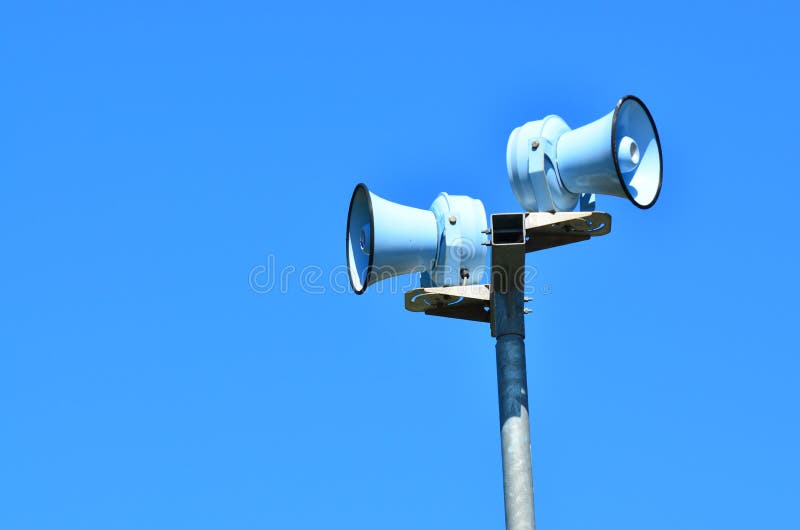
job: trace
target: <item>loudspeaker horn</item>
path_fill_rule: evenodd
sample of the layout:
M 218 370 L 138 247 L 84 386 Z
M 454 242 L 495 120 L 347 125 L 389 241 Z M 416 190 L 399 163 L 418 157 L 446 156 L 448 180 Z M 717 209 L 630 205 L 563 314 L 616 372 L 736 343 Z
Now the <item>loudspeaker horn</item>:
M 478 283 L 482 280 L 480 272 L 486 261 L 486 248 L 482 243 L 487 225 L 485 211 L 481 201 L 465 196 L 455 196 L 441 193 L 428 211 L 395 203 L 373 193 L 363 184 L 358 184 L 353 192 L 348 213 L 346 237 L 346 256 L 349 280 L 356 294 L 363 294 L 367 287 L 381 280 L 408 273 L 420 272 L 423 286 L 446 286 Z
M 574 209 L 580 198 L 583 209 L 593 208 L 592 194 L 610 195 L 626 198 L 642 210 L 651 207 L 658 198 L 662 183 L 663 165 L 660 141 L 652 115 L 640 99 L 630 95 L 622 98 L 608 115 L 572 131 L 560 117 L 552 115 L 535 122 L 530 122 L 514 130 L 509 139 L 507 154 L 507 166 L 512 189 L 523 208 L 530 211 L 568 211 Z

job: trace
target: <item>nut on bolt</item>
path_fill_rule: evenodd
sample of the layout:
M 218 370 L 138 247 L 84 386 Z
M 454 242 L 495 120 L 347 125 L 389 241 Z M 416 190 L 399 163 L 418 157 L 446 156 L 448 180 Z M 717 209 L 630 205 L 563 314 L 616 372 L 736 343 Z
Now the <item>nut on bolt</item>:
M 451 225 L 455 225 L 457 220 L 455 216 L 451 215 L 448 219 L 448 220 Z
M 532 149 L 533 150 L 535 151 L 540 146 L 540 142 L 538 140 L 534 140 L 531 145 Z

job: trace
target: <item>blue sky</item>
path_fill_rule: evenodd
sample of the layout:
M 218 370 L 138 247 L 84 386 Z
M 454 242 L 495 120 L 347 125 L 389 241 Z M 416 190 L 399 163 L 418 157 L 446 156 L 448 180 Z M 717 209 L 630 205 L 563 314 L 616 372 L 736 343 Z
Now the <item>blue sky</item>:
M 0 527 L 8 529 L 314 529 L 503 528 L 503 512 L 493 343 L 487 326 L 406 313 L 401 294 L 310 292 L 299 271 L 318 266 L 326 275 L 343 264 L 346 209 L 354 185 L 361 180 L 390 200 L 426 209 L 439 191 L 480 197 L 489 212 L 518 211 L 505 171 L 505 143 L 513 127 L 554 112 L 575 127 L 606 114 L 622 94 L 637 94 L 647 103 L 658 125 L 664 153 L 664 186 L 658 203 L 645 213 L 617 198 L 601 198 L 598 207 L 614 215 L 613 232 L 595 241 L 530 255 L 534 312 L 526 318 L 537 522 L 540 529 L 794 528 L 800 487 L 800 363 L 796 341 L 798 287 L 793 208 L 798 121 L 797 12 L 786 2 L 727 2 L 714 5 L 680 1 L 639 3 L 556 2 L 349 4 L 210 2 L 7 3 L 0 18 L 0 227 L 0 499 Z M 289 273 L 285 289 L 252 289 L 249 277 L 266 266 Z

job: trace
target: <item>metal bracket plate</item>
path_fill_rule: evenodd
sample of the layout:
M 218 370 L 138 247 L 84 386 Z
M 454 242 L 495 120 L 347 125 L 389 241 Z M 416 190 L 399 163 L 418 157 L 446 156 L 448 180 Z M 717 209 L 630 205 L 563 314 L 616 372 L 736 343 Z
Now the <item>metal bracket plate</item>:
M 411 290 L 405 293 L 405 309 L 414 312 L 424 312 L 425 314 L 439 316 L 484 322 L 489 322 L 490 313 L 488 309 L 490 300 L 490 290 L 488 285 L 469 285 L 467 286 L 439 287 L 421 288 Z
M 608 234 L 611 230 L 611 217 L 608 213 L 602 212 L 530 212 L 526 214 L 525 225 L 527 239 L 526 244 L 526 252 L 532 252 L 576 242 L 587 240 L 591 238 Z

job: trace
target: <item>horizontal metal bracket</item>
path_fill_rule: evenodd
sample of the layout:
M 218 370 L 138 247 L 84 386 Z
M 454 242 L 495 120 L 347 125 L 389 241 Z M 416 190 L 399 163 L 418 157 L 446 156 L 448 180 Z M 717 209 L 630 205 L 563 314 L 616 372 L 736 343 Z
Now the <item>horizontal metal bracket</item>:
M 526 253 L 586 240 L 591 238 L 608 234 L 611 230 L 611 218 L 610 214 L 603 212 L 528 212 L 525 218 L 526 240 Z
M 489 316 L 490 290 L 488 285 L 469 285 L 467 286 L 439 287 L 421 288 L 411 290 L 405 293 L 405 309 L 414 312 L 424 312 L 425 314 L 439 316 L 484 322 L 489 322 Z

